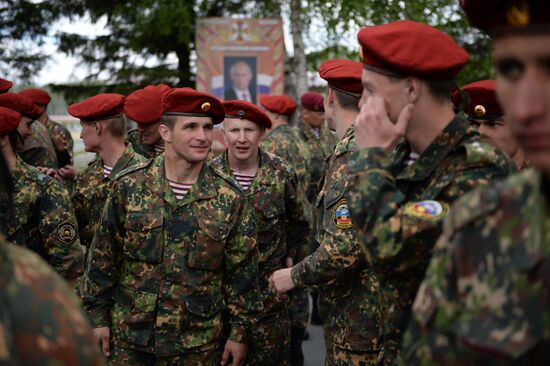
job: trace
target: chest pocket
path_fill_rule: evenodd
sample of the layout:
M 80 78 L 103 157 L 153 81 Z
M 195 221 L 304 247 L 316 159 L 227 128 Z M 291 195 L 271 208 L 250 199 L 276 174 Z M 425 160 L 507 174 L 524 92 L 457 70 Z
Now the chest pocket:
M 195 240 L 190 246 L 188 254 L 187 263 L 190 268 L 204 270 L 215 270 L 219 268 L 223 260 L 223 255 L 226 243 L 231 227 L 224 217 L 213 216 L 213 217 L 198 217 L 199 230 L 197 230 Z
M 163 212 L 159 212 L 137 213 L 129 212 L 126 217 L 124 224 L 125 232 L 123 256 L 129 259 L 141 262 L 152 263 L 162 263 L 164 244 L 164 234 L 163 227 L 164 219 Z

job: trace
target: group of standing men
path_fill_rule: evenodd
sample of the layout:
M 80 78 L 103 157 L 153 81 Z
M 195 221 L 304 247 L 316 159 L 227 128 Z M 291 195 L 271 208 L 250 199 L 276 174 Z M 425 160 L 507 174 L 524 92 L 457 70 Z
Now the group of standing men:
M 128 95 L 100 94 L 69 107 L 69 113 L 80 119 L 85 149 L 98 155 L 75 180 L 67 138 L 58 126 L 49 129 L 58 169 L 41 165 L 40 170 L 28 166 L 17 152 L 32 134 L 33 120 L 45 120 L 43 105 L 19 93 L 0 94 L 0 139 L 2 150 L 1 230 L 8 240 L 36 251 L 70 283 L 75 283 L 103 354 L 112 365 L 283 365 L 304 362 L 299 349 L 307 316 L 307 288 L 318 290 L 318 305 L 325 333 L 327 365 L 468 365 L 473 364 L 532 365 L 550 362 L 550 214 L 550 5 L 538 0 L 461 0 L 461 5 L 472 24 L 492 36 L 497 78 L 457 89 L 455 80 L 469 56 L 447 33 L 410 20 L 363 28 L 358 34 L 361 61 L 329 60 L 320 65 L 319 76 L 328 82 L 325 97 L 310 93 L 301 97 L 300 130 L 288 125 L 298 105 L 285 95 L 261 97 L 258 105 L 238 100 L 220 102 L 213 96 L 190 89 L 150 86 Z M 61 364 L 102 364 L 78 305 L 58 278 L 52 281 L 34 257 L 2 244 L 0 254 L 3 288 L 0 297 L 0 361 L 29 364 L 39 351 Z M 22 315 L 31 316 L 33 296 L 48 309 L 63 300 L 51 322 L 43 314 L 29 326 Z M 214 125 L 223 123 L 227 151 L 208 160 Z M 40 291 L 31 295 L 37 277 L 58 295 L 50 298 Z M 125 141 L 127 116 L 139 125 Z M 325 118 L 334 134 L 322 127 Z M 64 188 L 49 175 L 65 182 Z

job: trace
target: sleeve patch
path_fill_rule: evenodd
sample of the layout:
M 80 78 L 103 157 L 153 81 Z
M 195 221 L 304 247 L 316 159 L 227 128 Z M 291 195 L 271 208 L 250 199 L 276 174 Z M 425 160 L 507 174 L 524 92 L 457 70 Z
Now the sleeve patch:
M 335 205 L 333 209 L 333 221 L 336 227 L 340 229 L 348 229 L 353 226 L 352 221 L 348 207 L 346 199 L 340 199 Z
M 77 233 L 76 232 L 76 228 L 74 224 L 70 222 L 64 222 L 58 225 L 57 234 L 59 240 L 66 244 L 73 242 L 76 238 Z
M 404 208 L 404 213 L 409 216 L 433 221 L 437 221 L 448 214 L 449 210 L 448 204 L 432 200 L 424 200 L 426 201 L 413 202 L 407 203 Z

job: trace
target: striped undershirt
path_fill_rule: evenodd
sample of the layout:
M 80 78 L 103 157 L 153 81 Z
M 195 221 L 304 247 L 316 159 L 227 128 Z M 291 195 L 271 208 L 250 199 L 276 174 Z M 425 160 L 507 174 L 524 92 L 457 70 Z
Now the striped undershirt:
M 182 199 L 187 193 L 189 191 L 193 184 L 184 183 L 180 183 L 169 180 L 168 179 L 169 184 L 178 200 Z
M 252 182 L 254 179 L 255 175 L 247 175 L 239 173 L 235 172 L 237 171 L 232 170 L 232 174 L 239 184 L 243 189 L 243 190 L 247 190 L 250 186 Z
M 165 151 L 165 148 L 164 141 L 160 142 L 158 142 L 153 145 L 155 153 L 159 154 Z
M 419 156 L 420 155 L 416 153 L 411 151 L 408 157 L 405 159 L 404 164 L 407 167 L 411 166 L 413 164 L 418 160 Z
M 105 164 L 103 164 L 103 168 L 104 178 L 108 178 L 110 175 L 112 171 L 113 167 L 109 166 Z
M 311 131 L 318 140 L 320 139 L 320 132 L 318 128 L 312 128 Z

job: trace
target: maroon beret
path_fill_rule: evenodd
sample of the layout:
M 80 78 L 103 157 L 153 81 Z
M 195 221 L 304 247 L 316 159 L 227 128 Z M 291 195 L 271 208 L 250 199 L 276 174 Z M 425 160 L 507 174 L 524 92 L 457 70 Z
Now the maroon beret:
M 271 128 L 272 124 L 268 116 L 258 107 L 256 105 L 246 101 L 238 100 L 232 100 L 230 101 L 225 101 L 223 105 L 225 109 L 225 118 L 234 118 L 245 119 L 267 128 Z
M 74 117 L 78 118 L 84 121 L 99 121 L 121 116 L 123 112 L 125 96 L 113 93 L 104 93 L 102 94 L 98 94 L 78 103 L 70 105 L 68 108 L 68 113 Z
M 335 89 L 346 93 L 361 94 L 363 89 L 361 81 L 363 66 L 361 63 L 349 60 L 333 59 L 335 60 L 328 60 L 320 65 L 319 72 L 320 77 L 327 81 L 328 84 Z
M 35 88 L 29 88 L 22 90 L 18 93 L 25 96 L 33 100 L 35 104 L 42 107 L 47 105 L 50 103 L 51 99 L 50 95 L 45 91 L 41 89 Z
M 4 93 L 8 91 L 13 85 L 13 84 L 11 81 L 0 78 L 0 93 Z
M 11 109 L 3 107 L 0 107 L 0 136 L 6 135 L 12 132 L 17 129 L 21 117 L 20 113 Z
M 296 111 L 297 105 L 295 101 L 290 97 L 286 95 L 271 95 L 269 96 L 261 96 L 259 101 L 261 106 L 270 111 L 276 113 L 288 116 L 290 117 Z
M 550 32 L 550 2 L 546 0 L 460 0 L 461 5 L 471 25 L 484 31 L 493 36 L 503 33 L 539 30 L 547 33 Z
M 18 112 L 23 116 L 34 120 L 38 119 L 43 113 L 43 109 L 39 107 L 29 98 L 23 95 L 15 93 L 5 93 L 0 95 L 0 106 L 8 108 Z
M 213 124 L 219 124 L 225 119 L 225 111 L 221 102 L 216 98 L 209 94 L 197 91 L 191 88 L 176 88 L 173 89 L 165 95 L 163 105 L 163 114 L 168 115 L 197 116 L 204 117 L 211 117 L 213 121 Z
M 467 52 L 463 49 L 447 34 L 437 29 L 422 23 L 408 20 L 402 20 L 381 25 L 362 28 L 358 34 L 358 40 L 361 47 L 360 54 L 365 67 L 381 73 L 385 72 L 405 76 L 415 76 L 430 80 L 445 80 L 455 78 L 469 59 Z
M 305 92 L 300 98 L 301 106 L 305 109 L 313 111 L 319 111 L 324 112 L 324 98 L 321 94 L 314 92 Z
M 483 120 L 501 117 L 504 113 L 497 100 L 496 95 L 496 80 L 483 80 L 466 85 L 462 88 L 463 92 L 469 94 L 470 103 L 466 106 L 462 106 L 465 112 L 470 118 Z M 453 93 L 453 102 L 456 108 L 460 108 L 463 102 L 463 98 L 460 92 Z
M 151 124 L 160 121 L 163 114 L 162 108 L 164 95 L 168 93 L 171 90 L 160 86 L 148 86 L 142 89 L 137 90 L 128 95 L 125 100 L 124 109 L 124 113 L 132 120 L 139 124 Z

